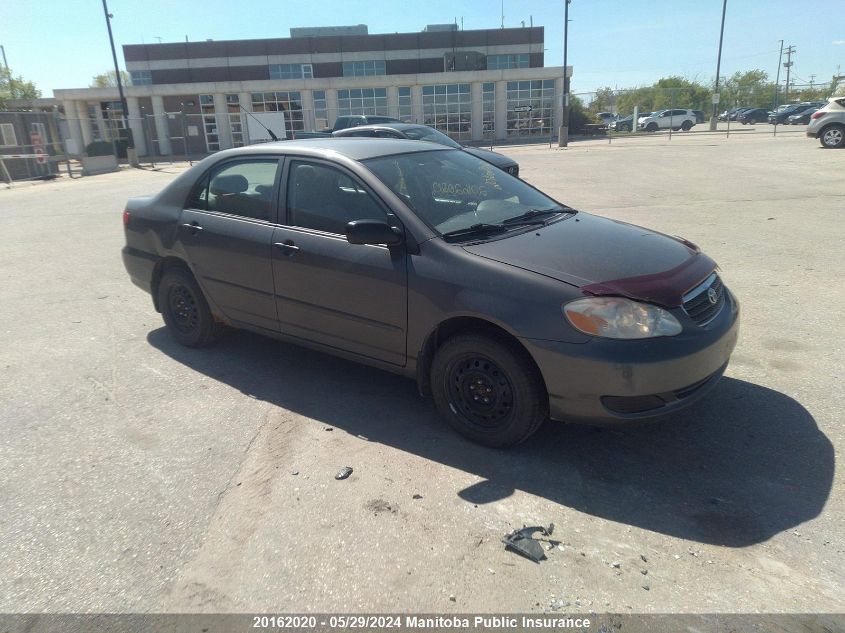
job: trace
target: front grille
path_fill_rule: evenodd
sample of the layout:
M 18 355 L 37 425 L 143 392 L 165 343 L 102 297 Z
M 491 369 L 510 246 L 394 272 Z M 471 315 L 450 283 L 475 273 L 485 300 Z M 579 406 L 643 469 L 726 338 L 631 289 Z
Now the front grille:
M 718 315 L 725 303 L 725 290 L 722 282 L 717 274 L 713 273 L 707 280 L 684 297 L 683 307 L 692 320 L 699 325 L 705 325 Z M 711 301 L 711 288 L 715 294 L 715 302 Z

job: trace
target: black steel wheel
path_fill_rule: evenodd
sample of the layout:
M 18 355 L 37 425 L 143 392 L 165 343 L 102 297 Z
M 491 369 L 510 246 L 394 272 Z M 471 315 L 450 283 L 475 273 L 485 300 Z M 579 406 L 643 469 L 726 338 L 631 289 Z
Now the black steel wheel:
M 548 415 L 548 399 L 541 379 L 524 350 L 486 336 L 466 334 L 451 338 L 438 349 L 432 365 L 432 388 L 439 411 L 458 432 L 475 441 L 489 446 L 500 447 L 516 444 L 526 439 L 536 431 Z
M 216 323 L 204 295 L 190 272 L 181 268 L 171 268 L 163 274 L 158 287 L 158 305 L 167 328 L 178 342 L 188 347 L 202 347 L 215 341 L 223 327 Z

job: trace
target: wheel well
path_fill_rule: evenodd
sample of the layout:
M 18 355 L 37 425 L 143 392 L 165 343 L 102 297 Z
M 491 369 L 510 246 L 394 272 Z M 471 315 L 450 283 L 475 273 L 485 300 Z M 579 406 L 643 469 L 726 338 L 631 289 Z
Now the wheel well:
M 444 342 L 457 335 L 466 333 L 483 334 L 500 342 L 507 345 L 525 357 L 534 369 L 545 391 L 545 382 L 539 368 L 531 355 L 518 339 L 503 328 L 483 319 L 472 317 L 454 317 L 439 324 L 428 336 L 422 346 L 417 359 L 417 382 L 419 393 L 424 396 L 431 396 L 430 376 L 432 361 L 437 350 Z
M 150 288 L 155 308 L 157 312 L 162 312 L 158 303 L 158 289 L 160 281 L 166 271 L 175 268 L 181 268 L 192 274 L 187 264 L 181 259 L 174 257 L 166 257 L 159 260 L 156 264 L 153 270 Z

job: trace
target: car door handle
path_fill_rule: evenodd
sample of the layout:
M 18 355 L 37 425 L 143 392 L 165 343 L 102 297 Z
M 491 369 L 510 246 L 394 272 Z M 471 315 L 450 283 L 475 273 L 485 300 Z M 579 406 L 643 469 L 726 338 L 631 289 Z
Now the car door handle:
M 202 226 L 196 223 L 183 223 L 181 226 L 184 228 L 188 229 L 195 233 L 203 230 Z
M 274 243 L 274 246 L 282 250 L 285 254 L 289 256 L 296 252 L 300 250 L 300 248 L 294 244 L 291 240 L 287 240 L 282 243 Z

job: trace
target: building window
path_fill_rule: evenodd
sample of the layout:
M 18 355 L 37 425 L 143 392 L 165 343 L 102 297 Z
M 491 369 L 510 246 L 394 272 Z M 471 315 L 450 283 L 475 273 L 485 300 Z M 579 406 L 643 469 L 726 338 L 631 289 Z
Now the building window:
M 439 130 L 458 140 L 469 140 L 471 136 L 471 108 L 470 84 L 431 85 L 422 87 L 423 123 Z
M 398 87 L 398 111 L 400 120 L 404 122 L 413 122 L 413 114 L 411 96 L 411 87 Z
M 15 130 L 13 124 L 9 123 L 0 124 L 0 146 L 6 147 L 17 146 L 17 140 Z
M 385 60 L 369 60 L 363 61 L 343 62 L 343 77 L 360 76 L 386 75 Z
M 121 138 L 120 130 L 124 128 L 123 110 L 121 101 L 109 101 L 107 102 L 100 102 L 101 115 L 104 129 L 100 131 L 101 135 L 104 140 L 111 140 Z
M 131 71 L 130 73 L 131 81 L 132 85 L 136 86 L 143 85 L 152 85 L 151 71 L 147 70 L 142 70 L 140 71 Z
M 313 78 L 313 68 L 311 64 L 270 64 L 269 70 L 270 79 L 292 79 Z
M 495 125 L 495 84 L 491 82 L 482 84 L 482 131 L 483 136 L 493 138 Z
M 325 129 L 329 127 L 328 118 L 328 112 L 326 94 L 322 89 L 318 91 L 313 91 L 314 112 L 315 122 L 315 130 L 318 131 Z
M 525 68 L 529 68 L 529 54 L 524 54 L 487 55 L 487 69 L 490 70 Z
M 218 125 L 215 113 L 213 95 L 205 94 L 199 96 L 202 119 L 207 148 L 207 152 L 215 152 L 220 150 Z
M 232 138 L 232 147 L 240 147 L 245 145 L 244 138 L 243 120 L 242 120 L 238 94 L 226 94 L 225 96 L 227 107 L 227 115 L 229 118 L 230 130 Z
M 388 110 L 386 88 L 364 88 L 360 89 L 352 89 L 338 90 L 338 115 L 375 115 L 388 116 Z
M 304 123 L 300 92 L 296 91 L 286 92 L 279 92 L 252 93 L 252 109 L 256 112 L 283 112 L 285 117 L 286 125 L 286 129 L 294 131 L 304 131 Z
M 529 80 L 507 82 L 507 137 L 536 136 L 551 136 L 554 125 L 553 117 L 554 113 L 555 95 L 554 80 Z

